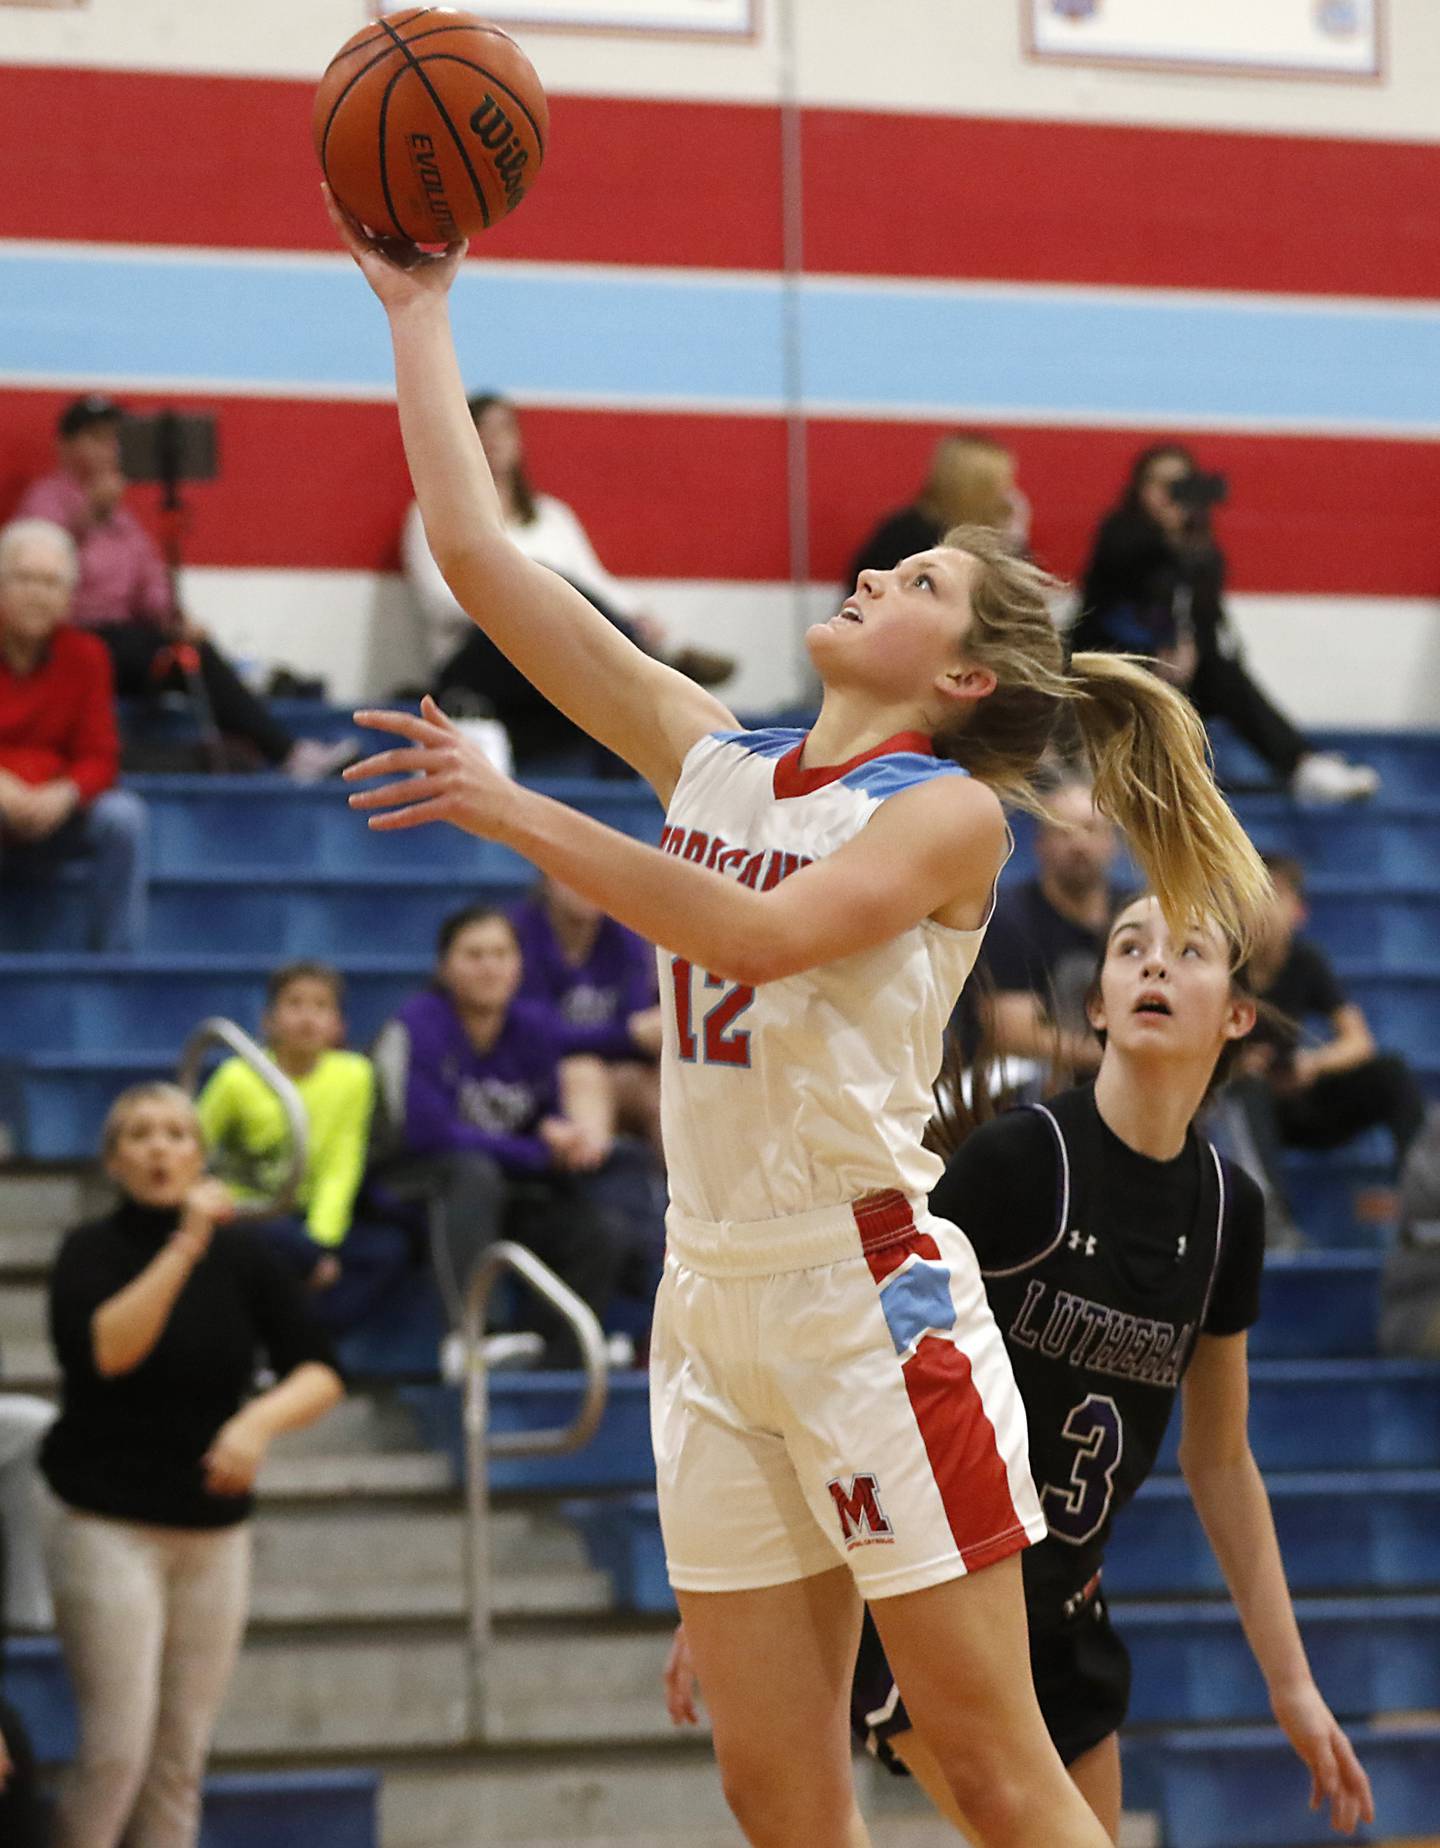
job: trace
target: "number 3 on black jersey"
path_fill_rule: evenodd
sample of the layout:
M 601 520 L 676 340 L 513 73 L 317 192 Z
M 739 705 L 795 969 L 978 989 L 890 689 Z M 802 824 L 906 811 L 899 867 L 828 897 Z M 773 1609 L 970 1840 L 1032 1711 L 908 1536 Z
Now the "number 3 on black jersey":
M 754 987 L 727 983 L 721 978 L 706 973 L 704 988 L 724 990 L 703 1017 L 698 1043 L 693 1023 L 692 999 L 693 965 L 686 959 L 674 957 L 671 964 L 679 1059 L 692 1063 L 699 1057 L 704 1064 L 750 1066 L 750 1032 L 732 1030 L 735 1022 L 754 1002 Z
M 1068 1489 L 1045 1484 L 1040 1494 L 1050 1534 L 1075 1546 L 1086 1543 L 1101 1529 L 1108 1515 L 1113 1492 L 1113 1478 L 1122 1456 L 1123 1428 L 1118 1406 L 1110 1396 L 1092 1393 L 1070 1410 L 1062 1428 L 1064 1437 L 1076 1446 Z

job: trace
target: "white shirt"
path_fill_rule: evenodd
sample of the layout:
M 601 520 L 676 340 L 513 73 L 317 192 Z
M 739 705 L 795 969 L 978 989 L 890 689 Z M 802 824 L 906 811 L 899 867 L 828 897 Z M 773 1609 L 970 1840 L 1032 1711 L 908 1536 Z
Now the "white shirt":
M 639 611 L 636 597 L 607 572 L 596 556 L 579 518 L 567 504 L 541 493 L 535 497 L 536 518 L 528 522 L 507 522 L 507 534 L 523 553 L 587 591 L 591 591 L 614 612 L 628 619 Z M 406 516 L 402 536 L 402 567 L 423 621 L 428 669 L 439 670 L 461 644 L 473 622 L 453 595 L 430 551 L 418 502 L 412 504 Z
M 662 1119 L 671 1197 L 680 1214 L 712 1223 L 789 1217 L 891 1188 L 922 1199 L 940 1176 L 942 1162 L 922 1146 L 949 1017 L 979 954 L 986 926 L 961 932 L 926 919 L 874 948 L 751 990 L 716 979 L 661 950 L 658 961 L 666 1031 L 662 1064 Z M 966 774 L 959 766 L 916 749 L 924 740 L 903 737 L 848 765 L 808 772 L 797 765 L 803 731 L 779 730 L 707 735 L 688 752 L 667 815 L 661 847 L 763 890 L 836 850 L 859 833 L 883 801 L 934 777 Z

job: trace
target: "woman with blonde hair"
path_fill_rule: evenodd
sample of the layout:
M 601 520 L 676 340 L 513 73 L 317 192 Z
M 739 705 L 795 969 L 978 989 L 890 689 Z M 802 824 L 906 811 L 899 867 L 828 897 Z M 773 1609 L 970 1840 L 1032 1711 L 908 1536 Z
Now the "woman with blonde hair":
M 955 431 L 941 438 L 935 446 L 927 479 L 916 499 L 883 518 L 852 561 L 849 582 L 856 582 L 866 569 L 890 569 L 906 558 L 940 543 L 945 533 L 958 526 L 980 526 L 999 534 L 1017 555 L 1027 551 L 1031 508 L 1016 480 L 1016 457 L 1008 448 L 983 433 Z
M 511 547 L 465 401 L 445 305 L 464 247 L 433 257 L 374 244 L 336 209 L 336 226 L 389 315 L 406 452 L 433 549 L 457 598 L 524 674 L 651 783 L 669 812 L 658 850 L 496 775 L 435 708 L 359 715 L 398 741 L 358 770 L 394 780 L 351 798 L 379 830 L 444 822 L 507 845 L 660 946 L 665 1022 L 661 1104 L 672 1207 L 651 1352 L 652 1426 L 668 1565 L 711 1710 L 722 1781 L 746 1838 L 759 1848 L 847 1848 L 864 1837 L 851 1782 L 848 1695 L 863 1599 L 868 1600 L 917 1727 L 984 1848 L 1100 1848 L 1106 1837 L 1048 1740 L 1030 1676 L 1018 1553 L 1044 1533 L 1014 1380 L 967 1240 L 925 1206 L 942 1164 L 923 1147 L 945 1024 L 979 951 L 1008 844 L 1001 794 L 1023 799 L 1060 710 L 1073 706 L 1095 770 L 1098 802 L 1124 824 L 1170 918 L 1211 911 L 1242 941 L 1266 886 L 1263 869 L 1208 777 L 1197 720 L 1173 691 L 1127 660 L 1083 656 L 1067 668 L 1049 610 L 1052 583 L 987 528 L 963 528 L 891 572 L 865 572 L 842 608 L 806 636 L 825 699 L 813 730 L 744 732 L 714 696 L 636 650 L 571 589 Z
M 205 1150 L 195 1105 L 177 1086 L 147 1082 L 120 1094 L 104 1127 L 102 1159 L 121 1196 L 115 1210 L 72 1231 L 62 1245 L 50 1282 L 51 1335 L 62 1372 L 62 1409 L 42 1448 L 41 1467 L 53 1497 L 47 1550 L 56 1618 L 80 1719 L 78 1754 L 61 1782 L 53 1848 L 113 1848 L 123 1839 L 145 1848 L 193 1848 L 199 1833 L 201 1783 L 213 1727 L 238 1654 L 248 1611 L 253 1485 L 272 1438 L 317 1420 L 344 1392 L 326 1342 L 309 1319 L 299 1286 L 260 1240 L 232 1223 L 233 1203 L 224 1185 L 204 1175 Z M 257 1353 L 264 1353 L 277 1384 L 251 1396 Z

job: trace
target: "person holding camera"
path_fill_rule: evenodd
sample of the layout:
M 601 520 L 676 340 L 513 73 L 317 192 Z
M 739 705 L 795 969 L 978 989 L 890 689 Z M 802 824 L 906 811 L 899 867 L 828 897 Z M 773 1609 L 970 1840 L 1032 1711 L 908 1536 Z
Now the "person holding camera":
M 1210 513 L 1226 494 L 1224 478 L 1202 471 L 1191 451 L 1176 443 L 1149 447 L 1135 459 L 1124 496 L 1101 522 L 1083 580 L 1081 613 L 1071 633 L 1072 648 L 1153 655 L 1162 674 L 1186 693 L 1203 719 L 1223 718 L 1298 798 L 1322 803 L 1367 799 L 1380 787 L 1377 771 L 1333 753 L 1316 751 L 1248 673 L 1239 641 L 1224 608 L 1225 559 L 1212 530 Z
M 123 468 L 120 431 L 126 413 L 113 399 L 92 393 L 65 406 L 58 421 L 58 469 L 31 484 L 19 503 L 15 518 L 43 518 L 65 529 L 75 542 L 80 566 L 72 613 L 75 624 L 100 636 L 111 653 L 116 691 L 123 698 L 149 698 L 168 690 L 188 691 L 221 734 L 244 740 L 267 766 L 281 769 L 300 782 L 330 774 L 355 754 L 353 745 L 295 739 L 250 689 L 205 633 L 179 609 L 170 572 L 158 546 L 123 499 L 129 484 Z

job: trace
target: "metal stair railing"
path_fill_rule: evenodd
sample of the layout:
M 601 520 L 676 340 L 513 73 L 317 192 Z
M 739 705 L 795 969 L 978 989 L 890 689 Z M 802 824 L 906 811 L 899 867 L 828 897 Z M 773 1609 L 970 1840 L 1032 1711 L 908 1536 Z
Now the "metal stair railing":
M 236 1205 L 236 1217 L 245 1219 L 266 1218 L 288 1212 L 294 1202 L 308 1162 L 308 1120 L 303 1102 L 295 1085 L 255 1040 L 232 1020 L 217 1016 L 204 1019 L 186 1040 L 179 1063 L 179 1083 L 192 1097 L 197 1093 L 204 1055 L 213 1046 L 220 1045 L 242 1060 L 274 1092 L 284 1112 L 289 1138 L 289 1161 L 278 1186 L 271 1195 L 241 1200 Z
M 469 1608 L 468 1712 L 470 1737 L 479 1742 L 487 1737 L 490 1656 L 493 1638 L 493 1567 L 489 1491 L 489 1456 L 556 1456 L 580 1450 L 596 1432 L 608 1398 L 608 1359 L 601 1325 L 588 1305 L 528 1248 L 513 1241 L 499 1241 L 484 1252 L 475 1265 L 466 1290 L 462 1331 L 464 1366 L 463 1422 L 466 1487 L 466 1566 Z M 585 1375 L 585 1390 L 578 1413 L 567 1425 L 531 1431 L 490 1432 L 488 1378 L 484 1355 L 484 1330 L 488 1305 L 497 1283 L 507 1269 L 517 1275 L 567 1320 L 579 1344 Z

